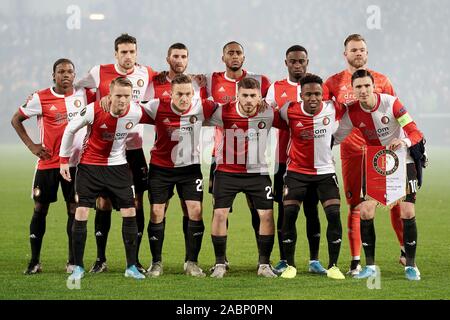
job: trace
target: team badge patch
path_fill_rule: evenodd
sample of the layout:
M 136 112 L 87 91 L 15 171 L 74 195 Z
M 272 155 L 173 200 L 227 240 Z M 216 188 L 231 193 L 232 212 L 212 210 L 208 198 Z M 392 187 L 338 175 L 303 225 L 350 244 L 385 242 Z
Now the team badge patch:
M 196 123 L 198 120 L 198 118 L 194 115 L 193 115 L 189 118 L 189 122 L 192 124 Z
M 81 101 L 77 99 L 77 100 L 74 101 L 74 106 L 78 108 L 81 106 Z
M 352 197 L 352 192 L 350 191 L 349 190 L 346 194 L 347 199 L 351 199 Z
M 328 117 L 324 117 L 323 121 L 323 125 L 325 125 L 325 126 L 329 124 L 330 123 L 330 119 Z
M 36 198 L 40 196 L 41 192 L 40 188 L 39 187 L 35 187 L 33 190 L 33 196 Z
M 131 121 L 129 122 L 125 125 L 126 129 L 128 129 L 128 130 L 132 128 L 134 126 L 132 122 Z
M 373 158 L 372 164 L 375 170 L 381 175 L 385 176 L 393 174 L 397 170 L 399 166 L 399 159 L 397 155 L 394 151 L 390 150 L 383 149 L 378 151 Z
M 86 107 L 84 108 L 80 111 L 80 115 L 83 116 L 86 114 Z
M 144 85 L 144 80 L 143 79 L 139 79 L 137 82 L 137 84 L 139 87 L 143 87 Z
M 387 116 L 383 116 L 381 119 L 381 122 L 384 124 L 388 124 L 390 120 L 389 119 Z
M 258 128 L 260 129 L 264 129 L 266 127 L 266 123 L 264 121 L 260 121 L 258 124 Z

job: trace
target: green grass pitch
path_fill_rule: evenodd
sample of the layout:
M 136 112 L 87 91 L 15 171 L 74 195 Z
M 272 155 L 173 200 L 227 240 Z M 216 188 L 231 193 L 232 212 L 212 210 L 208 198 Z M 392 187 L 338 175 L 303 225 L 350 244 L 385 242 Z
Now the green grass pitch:
M 2 146 L 0 177 L 0 299 L 245 299 L 450 299 L 450 212 L 448 206 L 450 195 L 450 149 L 430 148 L 430 166 L 425 172 L 425 186 L 419 191 L 416 209 L 419 235 L 417 261 L 422 274 L 422 281 L 410 282 L 405 279 L 403 269 L 398 263 L 399 247 L 386 209 L 379 209 L 376 220 L 377 242 L 377 263 L 381 269 L 381 289 L 368 289 L 366 282 L 348 278 L 342 281 L 331 280 L 326 277 L 310 275 L 307 271 L 308 251 L 303 214 L 299 215 L 298 224 L 297 264 L 299 272 L 295 279 L 266 279 L 256 277 L 257 251 L 249 212 L 244 198 L 240 196 L 236 199 L 230 221 L 227 253 L 231 268 L 225 279 L 191 278 L 183 275 L 184 242 L 181 225 L 182 217 L 177 198 L 172 199 L 167 216 L 167 226 L 163 253 L 164 275 L 156 279 L 148 278 L 141 282 L 123 277 L 125 263 L 124 250 L 121 237 L 121 219 L 118 213 L 114 213 L 107 251 L 109 272 L 97 275 L 86 274 L 79 290 L 69 290 L 66 285 L 67 274 L 64 269 L 66 261 L 67 247 L 65 206 L 60 193 L 59 201 L 50 207 L 41 257 L 43 273 L 33 276 L 26 276 L 22 274 L 28 262 L 30 253 L 28 235 L 33 203 L 29 197 L 35 158 L 22 146 Z M 199 261 L 202 268 L 207 269 L 215 262 L 210 235 L 211 211 L 211 196 L 205 192 L 204 215 L 206 229 Z M 95 259 L 94 214 L 92 209 L 88 225 L 88 238 L 85 254 L 85 262 L 87 269 Z M 349 250 L 346 232 L 346 204 L 342 205 L 343 243 L 339 261 L 341 270 L 347 271 L 349 260 Z M 320 255 L 321 260 L 325 266 L 328 260 L 325 234 L 326 220 L 322 209 L 320 213 L 322 232 Z M 140 258 L 147 267 L 150 260 L 148 240 L 145 233 Z M 273 264 L 279 259 L 277 241 L 272 256 Z M 147 226 L 149 215 L 148 203 L 145 209 Z

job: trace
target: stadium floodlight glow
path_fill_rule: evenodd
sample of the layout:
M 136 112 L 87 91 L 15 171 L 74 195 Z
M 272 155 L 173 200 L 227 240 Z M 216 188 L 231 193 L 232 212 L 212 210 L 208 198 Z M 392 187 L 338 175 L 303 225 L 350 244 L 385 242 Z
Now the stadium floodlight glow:
M 90 20 L 103 20 L 105 19 L 105 15 L 104 14 L 96 13 L 92 13 L 94 14 L 90 14 L 89 17 Z

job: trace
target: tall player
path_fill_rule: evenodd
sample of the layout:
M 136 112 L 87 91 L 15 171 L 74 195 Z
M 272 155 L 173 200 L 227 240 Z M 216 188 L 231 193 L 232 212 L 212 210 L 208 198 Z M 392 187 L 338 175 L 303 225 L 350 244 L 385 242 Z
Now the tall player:
M 259 216 L 260 221 L 258 233 L 258 247 L 259 257 L 257 275 L 265 277 L 276 277 L 270 266 L 270 257 L 274 242 L 274 229 L 272 184 L 269 176 L 267 163 L 265 159 L 266 145 L 268 137 L 268 132 L 272 125 L 280 125 L 279 114 L 272 107 L 260 112 L 257 108 L 262 104 L 260 83 L 252 78 L 244 78 L 238 82 L 238 101 L 229 102 L 218 108 L 211 118 L 211 124 L 223 127 L 221 143 L 216 150 L 216 158 L 215 181 L 213 186 L 214 210 L 211 234 L 216 260 L 211 277 L 222 278 L 226 273 L 226 263 L 227 219 L 235 197 L 239 192 L 244 192 Z
M 54 87 L 41 90 L 33 94 L 30 100 L 21 106 L 12 118 L 11 123 L 21 139 L 31 152 L 39 158 L 33 182 L 34 213 L 31 220 L 30 231 L 31 259 L 27 268 L 24 273 L 29 275 L 41 272 L 40 255 L 42 242 L 46 229 L 46 218 L 50 204 L 57 201 L 57 195 L 59 184 L 61 184 L 67 211 L 67 221 L 66 230 L 69 242 L 68 248 L 69 254 L 65 272 L 72 273 L 74 265 L 74 260 L 72 248 L 72 227 L 76 206 L 74 195 L 74 183 L 63 180 L 59 174 L 59 151 L 64 130 L 68 122 L 72 120 L 85 105 L 93 100 L 93 95 L 84 89 L 74 90 L 73 83 L 75 76 L 75 68 L 73 63 L 68 59 L 63 58 L 56 61 L 53 66 L 53 77 Z M 86 131 L 79 131 L 75 138 L 73 145 L 68 151 L 70 158 L 70 172 L 74 174 L 82 144 Z M 38 125 L 40 132 L 40 143 L 34 143 L 28 134 L 22 122 L 34 116 L 38 117 Z
M 125 77 L 131 81 L 133 85 L 132 96 L 132 101 L 142 101 L 148 86 L 155 74 L 151 67 L 147 67 L 136 64 L 137 54 L 137 39 L 127 34 L 121 34 L 114 42 L 116 64 L 97 65 L 93 67 L 86 76 L 75 85 L 78 87 L 97 88 L 97 99 L 101 99 L 109 94 L 109 85 L 112 80 L 120 76 Z M 126 145 L 127 149 L 126 156 L 132 172 L 136 195 L 135 199 L 136 207 L 136 216 L 138 228 L 137 254 L 138 254 L 145 224 L 144 219 L 143 198 L 143 194 L 147 187 L 147 165 L 142 147 L 143 135 L 143 125 L 134 126 L 127 137 Z M 89 272 L 98 273 L 107 270 L 106 259 L 106 247 L 108 235 L 111 224 L 111 215 L 112 209 L 111 202 L 106 198 L 102 196 L 97 200 L 95 223 L 95 232 L 97 247 L 97 259 Z M 143 268 L 137 256 L 136 265 L 141 272 L 145 272 L 145 268 Z
M 139 105 L 131 101 L 133 84 L 127 78 L 119 77 L 110 82 L 111 112 L 103 112 L 99 101 L 90 104 L 81 110 L 78 116 L 66 127 L 61 144 L 60 157 L 60 172 L 65 180 L 70 181 L 72 177 L 67 164 L 70 147 L 73 142 L 74 135 L 82 128 L 88 126 L 89 131 L 84 144 L 76 175 L 77 182 L 76 187 L 77 206 L 72 232 L 74 256 L 76 266 L 68 280 L 79 280 L 85 275 L 83 259 L 87 233 L 87 222 L 89 214 L 89 208 L 93 207 L 99 194 L 106 194 L 114 203 L 115 208 L 119 209 L 123 218 L 122 227 L 122 235 L 126 253 L 127 266 L 124 276 L 139 279 L 145 279 L 144 275 L 140 273 L 136 267 L 136 252 L 137 232 L 136 213 L 134 201 L 134 191 L 132 179 L 125 155 L 126 140 L 133 127 L 140 123 L 154 123 L 147 114 Z
M 217 104 L 209 100 L 201 100 L 195 97 L 191 77 L 179 73 L 171 82 L 171 100 L 152 99 L 144 105 L 156 127 L 156 141 L 151 153 L 151 159 L 149 167 L 149 197 L 151 205 L 151 217 L 148 227 L 148 232 L 152 262 L 147 274 L 153 277 L 157 277 L 163 274 L 162 252 L 165 230 L 165 209 L 175 187 L 187 210 L 188 218 L 186 229 L 187 247 L 187 257 L 185 269 L 185 274 L 196 277 L 204 277 L 205 274 L 198 265 L 198 257 L 201 247 L 204 229 L 204 225 L 202 217 L 203 179 L 201 170 L 199 153 L 200 133 L 203 121 L 210 118 L 215 109 Z
M 340 196 L 331 147 L 332 133 L 341 114 L 341 108 L 333 101 L 322 101 L 322 79 L 316 75 L 308 74 L 301 79 L 301 101 L 288 103 L 280 110 L 281 118 L 288 123 L 291 136 L 287 169 L 284 181 L 283 202 L 285 215 L 282 228 L 284 252 L 289 266 L 280 276 L 284 278 L 294 278 L 297 272 L 294 259 L 297 239 L 296 222 L 301 203 L 305 200 L 307 189 L 312 188 L 316 191 L 324 209 L 328 223 L 327 230 L 327 235 L 329 258 L 327 276 L 333 279 L 344 279 L 344 276 L 337 266 L 342 239 L 342 229 L 340 217 Z
M 150 82 L 149 84 L 144 98 L 146 101 L 152 99 L 158 99 L 163 100 L 171 98 L 171 82 L 177 75 L 184 74 L 188 66 L 189 52 L 187 46 L 182 43 L 173 43 L 168 49 L 166 60 L 170 70 L 161 72 L 161 73 L 154 77 L 154 81 Z M 185 241 L 185 262 L 188 262 L 188 233 L 187 233 L 189 218 L 188 212 L 184 201 L 180 198 L 181 207 L 183 211 L 183 222 L 182 224 Z M 206 97 L 205 88 L 200 88 L 197 82 L 193 81 L 192 84 L 194 91 L 194 98 Z M 155 79 L 160 77 L 163 76 L 163 79 Z
M 300 81 L 306 74 L 309 61 L 307 51 L 303 46 L 297 45 L 292 45 L 286 52 L 285 64 L 288 71 L 288 78 L 273 82 L 269 89 L 266 98 L 266 102 L 270 105 L 276 105 L 280 108 L 288 102 L 295 102 L 300 100 Z M 284 213 L 284 208 L 282 204 L 282 199 L 284 180 L 284 176 L 286 172 L 287 153 L 289 140 L 289 131 L 285 130 L 277 130 L 278 132 L 274 181 L 274 199 L 278 204 L 277 234 L 280 253 L 280 260 L 274 268 L 279 275 L 287 268 L 287 263 L 282 244 L 282 229 Z M 309 271 L 315 273 L 326 274 L 326 270 L 321 264 L 319 260 L 320 232 L 320 224 L 317 205 L 319 201 L 315 189 L 310 188 L 307 192 L 303 205 L 306 219 L 306 228 L 310 254 Z
M 226 70 L 221 72 L 216 72 L 206 75 L 206 82 L 207 96 L 212 97 L 214 101 L 223 104 L 231 102 L 236 100 L 238 83 L 245 78 L 252 78 L 257 80 L 260 84 L 262 98 L 266 96 L 270 83 L 268 77 L 250 72 L 243 69 L 245 58 L 243 46 L 239 43 L 235 41 L 231 41 L 224 45 L 222 59 L 225 65 Z M 257 210 L 252 207 L 252 203 L 247 196 L 247 200 L 252 216 L 252 225 L 254 230 L 257 243 L 258 243 L 259 217 Z M 210 171 L 209 192 L 212 193 L 213 187 L 215 165 L 214 152 Z M 216 128 L 215 137 L 215 148 L 220 142 L 220 138 L 222 135 L 220 128 Z
M 342 172 L 346 199 L 349 206 L 348 223 L 348 235 L 352 259 L 349 273 L 353 275 L 358 273 L 361 269 L 360 262 L 361 239 L 360 230 L 360 211 L 358 205 L 361 201 L 360 193 L 361 187 L 361 171 L 354 168 L 361 168 L 363 161 L 363 148 L 365 144 L 364 140 L 358 130 L 354 129 L 353 131 L 341 145 L 341 150 Z M 367 66 L 368 54 L 366 42 L 364 38 L 358 34 L 352 34 L 347 37 L 344 42 L 344 55 L 347 65 L 346 69 L 332 76 L 326 80 L 325 85 L 324 100 L 328 100 L 334 97 L 335 101 L 342 103 L 348 103 L 355 100 L 355 96 L 352 91 L 351 77 L 354 72 L 359 69 L 364 69 L 369 70 Z M 396 234 L 401 247 L 400 263 L 405 264 L 405 257 L 403 237 L 403 229 L 399 206 L 396 206 L 391 209 L 391 222 Z M 395 95 L 394 90 L 388 78 L 383 74 L 370 70 L 375 80 L 375 92 Z
M 335 134 L 335 143 L 339 143 L 354 128 L 358 128 L 364 138 L 367 145 L 382 146 L 387 146 L 394 151 L 401 148 L 411 147 L 423 142 L 423 135 L 399 99 L 391 95 L 375 93 L 375 82 L 371 72 L 364 70 L 357 70 L 351 77 L 353 91 L 358 101 L 350 104 L 342 119 L 338 130 Z M 405 241 L 406 264 L 405 269 L 405 275 L 408 280 L 420 280 L 420 273 L 415 263 L 417 240 L 417 229 L 415 217 L 415 207 L 416 193 L 418 182 L 416 168 L 413 159 L 408 151 L 406 162 L 407 181 L 407 194 L 404 200 L 400 202 L 401 216 L 403 223 L 403 237 Z M 360 203 L 361 219 L 361 233 L 366 259 L 366 267 L 354 277 L 361 279 L 376 276 L 377 272 L 375 265 L 375 246 L 376 240 L 374 222 L 377 201 L 369 199 Z

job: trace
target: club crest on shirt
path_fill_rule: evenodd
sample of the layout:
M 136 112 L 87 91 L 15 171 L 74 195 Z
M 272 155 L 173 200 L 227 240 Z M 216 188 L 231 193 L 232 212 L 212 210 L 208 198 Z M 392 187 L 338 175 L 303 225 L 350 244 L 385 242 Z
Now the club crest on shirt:
M 325 126 L 329 124 L 330 123 L 330 119 L 328 117 L 324 117 L 322 123 L 323 121 L 323 125 L 325 125 Z
M 384 124 L 388 124 L 390 120 L 389 119 L 387 116 L 383 116 L 381 119 L 381 122 Z
M 79 101 L 78 99 L 74 101 L 74 105 L 77 109 L 78 108 L 82 105 L 80 99 Z
M 198 120 L 198 118 L 194 115 L 193 115 L 189 118 L 189 122 L 192 124 L 196 123 Z
M 132 122 L 131 121 L 129 122 L 125 125 L 125 128 L 129 130 L 130 129 L 134 126 Z
M 264 129 L 266 127 L 266 123 L 264 121 L 260 121 L 258 124 L 258 128 L 260 129 Z
M 137 84 L 139 87 L 143 87 L 144 85 L 144 80 L 143 79 L 139 79 L 137 82 Z

